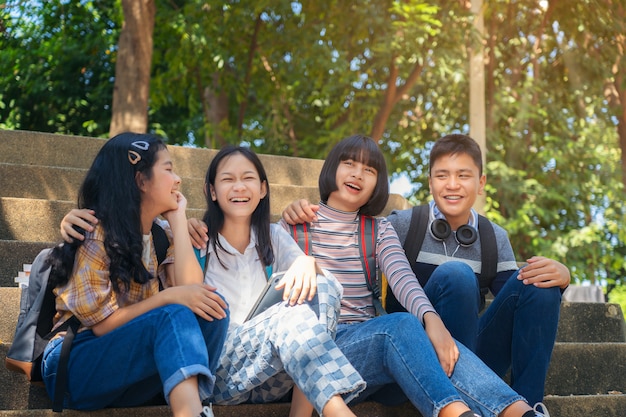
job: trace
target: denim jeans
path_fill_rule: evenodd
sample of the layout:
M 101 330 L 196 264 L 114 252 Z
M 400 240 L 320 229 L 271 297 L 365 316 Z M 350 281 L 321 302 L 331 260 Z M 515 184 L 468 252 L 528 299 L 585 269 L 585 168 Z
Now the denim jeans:
M 169 394 L 176 385 L 192 376 L 198 376 L 200 399 L 207 399 L 212 392 L 214 383 L 214 374 L 228 328 L 229 319 L 207 321 L 196 316 L 189 308 L 181 305 L 171 304 L 150 311 L 98 338 L 91 330 L 79 332 L 73 342 L 68 365 L 68 384 L 64 407 L 85 410 L 93 410 L 108 407 L 125 407 L 141 405 L 161 393 L 169 400 Z M 48 394 L 53 399 L 57 367 L 63 338 L 57 338 L 49 343 L 44 352 L 42 364 L 42 373 Z
M 508 405 L 524 399 L 508 386 L 468 349 L 458 342 L 460 356 L 450 379 L 443 371 L 430 341 L 420 321 L 409 313 L 394 313 L 374 318 L 364 322 L 351 324 L 340 324 L 337 332 L 336 343 L 367 383 L 367 388 L 357 400 L 362 401 L 390 384 L 397 384 L 409 401 L 425 416 L 437 416 L 443 407 L 455 401 L 463 401 L 473 410 L 484 416 L 498 416 Z
M 478 283 L 475 275 L 469 266 L 461 262 L 453 261 L 440 265 L 431 276 L 424 289 L 431 302 L 454 337 L 474 351 L 497 374 L 502 377 L 511 369 L 511 387 L 533 404 L 543 400 L 545 381 L 556 336 L 559 318 L 561 294 L 558 287 L 542 288 L 524 284 L 517 277 L 517 272 L 512 275 L 482 315 L 478 317 L 479 300 L 473 295 L 478 293 Z

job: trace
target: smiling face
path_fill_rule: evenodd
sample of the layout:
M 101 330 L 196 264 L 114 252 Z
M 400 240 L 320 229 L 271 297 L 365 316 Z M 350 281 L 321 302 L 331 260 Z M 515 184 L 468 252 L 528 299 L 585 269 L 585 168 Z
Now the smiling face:
M 138 183 L 138 186 L 142 193 L 142 198 L 141 203 L 142 207 L 142 211 L 147 210 L 154 217 L 167 211 L 177 209 L 178 205 L 177 191 L 179 190 L 181 179 L 173 170 L 173 164 L 169 153 L 167 149 L 162 149 L 156 153 L 156 160 L 151 170 L 151 176 L 149 177 L 143 173 L 138 173 L 136 178 Z
M 337 190 L 330 193 L 327 203 L 329 206 L 342 211 L 351 212 L 357 211 L 368 202 L 373 193 L 377 183 L 378 172 L 373 168 L 360 162 L 349 159 L 341 161 L 337 166 L 336 177 Z
M 472 158 L 466 153 L 444 155 L 438 158 L 431 167 L 429 181 L 430 191 L 438 208 L 444 216 L 454 231 L 469 221 L 471 209 L 478 195 L 482 194 L 486 180 L 486 175 L 480 175 L 479 169 Z
M 267 183 L 261 180 L 258 172 L 253 163 L 240 153 L 235 153 L 224 158 L 219 164 L 216 172 L 214 184 L 210 186 L 210 191 L 211 199 L 217 203 L 223 212 L 226 221 L 238 218 L 250 221 L 252 214 L 259 204 L 260 200 L 266 196 L 267 192 Z

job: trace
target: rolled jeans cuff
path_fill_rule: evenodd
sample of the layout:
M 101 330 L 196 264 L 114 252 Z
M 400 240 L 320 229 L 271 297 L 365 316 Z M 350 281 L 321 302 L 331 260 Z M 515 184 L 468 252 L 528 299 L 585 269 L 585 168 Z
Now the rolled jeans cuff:
M 196 364 L 179 369 L 166 380 L 164 382 L 163 386 L 165 398 L 169 405 L 169 396 L 172 389 L 185 380 L 194 376 L 198 376 L 198 384 L 200 399 L 203 401 L 211 396 L 215 382 L 215 378 L 207 367 Z

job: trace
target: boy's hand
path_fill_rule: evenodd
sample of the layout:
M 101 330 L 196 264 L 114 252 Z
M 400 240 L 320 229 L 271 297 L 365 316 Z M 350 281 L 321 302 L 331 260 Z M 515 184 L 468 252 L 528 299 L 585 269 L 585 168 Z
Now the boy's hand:
M 518 274 L 518 280 L 522 280 L 525 285 L 534 285 L 541 288 L 548 288 L 558 286 L 564 290 L 570 283 L 571 278 L 569 269 L 564 265 L 552 259 L 540 256 L 534 256 L 527 260 L 528 264 L 521 269 Z
M 60 232 L 62 237 L 65 242 L 72 243 L 75 238 L 80 241 L 84 241 L 84 235 L 73 226 L 91 232 L 94 230 L 94 225 L 98 224 L 98 220 L 95 216 L 95 211 L 88 209 L 72 209 L 69 213 L 65 215 L 60 224 Z
M 282 217 L 286 223 L 291 225 L 300 224 L 307 222 L 312 222 L 317 220 L 316 212 L 319 210 L 319 205 L 311 204 L 306 198 L 292 202 L 283 212 Z
M 193 246 L 197 249 L 205 249 L 208 241 L 208 228 L 206 224 L 202 220 L 194 218 L 189 218 L 187 224 L 188 222 L 188 230 L 191 240 Z

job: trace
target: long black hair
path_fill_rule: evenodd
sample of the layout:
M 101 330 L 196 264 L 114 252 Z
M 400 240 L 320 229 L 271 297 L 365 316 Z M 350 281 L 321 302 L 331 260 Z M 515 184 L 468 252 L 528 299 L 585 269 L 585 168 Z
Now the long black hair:
M 128 289 L 132 279 L 141 285 L 153 278 L 144 266 L 141 258 L 143 249 L 141 222 L 141 194 L 136 181 L 136 173 L 141 173 L 147 178 L 151 178 L 153 174 L 152 169 L 157 159 L 157 153 L 167 147 L 158 136 L 147 134 L 139 134 L 126 132 L 113 137 L 105 143 L 96 156 L 80 188 L 78 196 L 78 207 L 94 209 L 104 233 L 104 246 L 110 262 L 109 276 L 113 289 L 118 292 Z M 53 249 L 47 263 L 53 267 L 49 279 L 57 285 L 64 285 L 68 280 L 73 269 L 75 253 L 83 242 L 76 240 L 70 244 L 61 244 Z
M 203 217 L 203 221 L 207 224 L 208 228 L 209 244 L 212 245 L 220 263 L 224 266 L 218 255 L 217 248 L 224 249 L 218 239 L 218 235 L 224 224 L 224 214 L 218 202 L 211 199 L 210 186 L 214 187 L 218 168 L 221 161 L 235 154 L 240 154 L 250 161 L 254 166 L 259 176 L 261 183 L 265 182 L 267 191 L 265 197 L 261 199 L 258 205 L 252 214 L 251 223 L 251 227 L 256 236 L 257 242 L 257 251 L 264 266 L 272 265 L 274 257 L 271 241 L 270 230 L 270 197 L 269 182 L 264 168 L 259 158 L 253 151 L 246 147 L 236 147 L 231 145 L 227 145 L 220 150 L 212 160 L 206 173 L 205 182 L 207 209 Z

